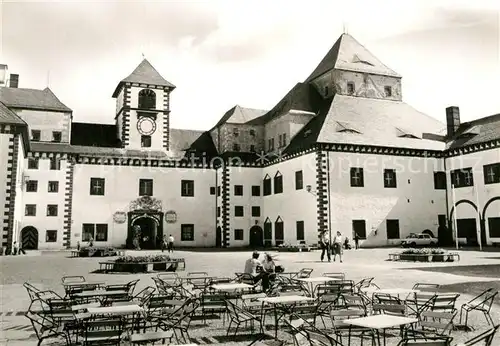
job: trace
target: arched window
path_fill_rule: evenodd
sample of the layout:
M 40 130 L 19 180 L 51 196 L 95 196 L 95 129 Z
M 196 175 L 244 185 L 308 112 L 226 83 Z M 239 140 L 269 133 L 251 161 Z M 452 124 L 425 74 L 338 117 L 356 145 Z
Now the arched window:
M 139 92 L 138 99 L 138 108 L 143 109 L 155 109 L 156 107 L 156 95 L 154 91 L 150 89 L 144 89 Z

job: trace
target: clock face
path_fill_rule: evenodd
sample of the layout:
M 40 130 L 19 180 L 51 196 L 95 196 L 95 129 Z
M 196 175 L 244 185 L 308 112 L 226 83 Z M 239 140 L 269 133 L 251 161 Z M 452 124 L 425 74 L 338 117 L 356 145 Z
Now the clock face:
M 150 118 L 146 117 L 143 117 L 138 120 L 137 127 L 139 132 L 143 135 L 150 135 L 154 133 L 156 129 L 156 125 L 155 121 Z

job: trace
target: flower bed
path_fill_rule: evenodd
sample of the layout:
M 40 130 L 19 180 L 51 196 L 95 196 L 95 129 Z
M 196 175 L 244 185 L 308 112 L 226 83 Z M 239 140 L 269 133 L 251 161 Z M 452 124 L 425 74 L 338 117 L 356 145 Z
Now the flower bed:
M 398 254 L 391 254 L 390 257 L 395 260 L 406 261 L 432 262 L 451 262 L 455 261 L 455 259 L 459 260 L 458 254 L 454 253 L 450 253 L 443 249 L 437 248 L 425 248 L 421 249 L 409 248 L 404 250 Z
M 278 246 L 277 251 L 280 252 L 308 252 L 312 250 L 311 247 L 308 246 L 304 244 L 298 245 L 282 244 Z
M 113 263 L 113 268 L 109 271 L 118 272 L 143 273 L 153 271 L 160 271 L 173 272 L 183 270 L 185 269 L 185 262 L 183 258 L 171 258 L 166 255 L 153 255 L 151 256 L 122 256 L 117 258 Z
M 97 247 L 94 246 L 90 247 L 83 247 L 79 250 L 78 255 L 78 257 L 101 257 L 112 256 L 116 256 L 118 252 L 117 250 L 111 247 Z

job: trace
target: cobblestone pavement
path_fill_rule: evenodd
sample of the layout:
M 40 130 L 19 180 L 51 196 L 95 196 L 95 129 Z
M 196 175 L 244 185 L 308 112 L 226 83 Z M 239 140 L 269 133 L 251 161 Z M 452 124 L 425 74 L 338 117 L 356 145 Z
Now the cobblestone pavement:
M 38 287 L 62 293 L 61 277 L 67 275 L 83 275 L 89 280 L 111 283 L 123 283 L 137 278 L 141 279 L 136 289 L 137 291 L 149 285 L 155 285 L 150 278 L 153 274 L 130 274 L 126 275 L 108 274 L 91 274 L 99 267 L 98 262 L 103 259 L 93 258 L 68 258 L 69 252 L 50 252 L 35 256 L 20 256 L 0 257 L 1 272 L 0 277 L 0 345 L 17 346 L 27 346 L 36 345 L 37 341 L 32 328 L 24 314 L 30 303 L 29 298 L 22 284 L 27 281 Z M 498 253 L 467 251 L 460 251 L 461 261 L 452 263 L 415 263 L 386 261 L 388 254 L 395 249 L 364 249 L 345 251 L 344 263 L 319 261 L 319 253 L 277 253 L 278 261 L 289 271 L 295 271 L 305 267 L 314 269 L 313 276 L 326 272 L 345 272 L 347 278 L 357 281 L 365 277 L 375 277 L 375 282 L 380 286 L 386 288 L 402 287 L 411 288 L 415 282 L 428 282 L 439 283 L 443 285 L 467 282 L 477 282 L 498 280 L 500 274 L 495 278 L 486 278 L 417 270 L 426 267 L 500 264 L 500 259 Z M 243 270 L 244 261 L 250 256 L 250 252 L 207 252 L 179 251 L 174 253 L 174 257 L 185 257 L 187 271 L 207 271 L 210 275 L 230 277 Z M 243 330 L 240 338 L 225 337 L 227 325 L 223 325 L 220 320 L 210 321 L 208 328 L 199 321 L 194 322 L 191 334 L 193 343 L 208 344 L 242 345 L 249 344 L 255 336 L 250 330 Z M 454 333 L 454 342 L 461 342 L 476 333 Z M 493 309 L 493 319 L 500 322 L 500 303 L 498 299 Z M 472 322 L 477 324 L 478 331 L 486 327 L 479 315 Z M 458 301 L 457 306 L 472 298 L 463 293 Z M 57 341 L 48 340 L 42 345 L 61 344 Z M 500 337 L 497 336 L 495 345 L 500 345 Z M 133 250 L 126 254 L 139 254 Z M 139 252 L 143 255 L 151 252 Z

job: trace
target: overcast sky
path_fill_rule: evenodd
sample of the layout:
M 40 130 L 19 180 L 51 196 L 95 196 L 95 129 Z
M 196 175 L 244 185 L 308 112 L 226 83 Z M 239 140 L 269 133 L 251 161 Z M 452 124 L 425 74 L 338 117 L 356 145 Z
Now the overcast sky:
M 298 82 L 302 81 L 309 75 L 346 27 L 348 32 L 390 67 L 403 76 L 403 99 L 416 108 L 444 122 L 446 106 L 455 105 L 460 106 L 463 122 L 500 112 L 499 5 L 496 0 L 404 1 L 368 0 L 364 1 L 310 0 L 305 1 L 255 0 L 114 2 L 54 1 L 32 2 L 0 0 L 0 63 L 9 64 L 9 72 L 20 74 L 20 87 L 43 88 L 48 85 L 66 105 L 73 109 L 75 121 L 110 123 L 114 121 L 115 101 L 111 96 L 119 81 L 129 75 L 145 56 L 166 79 L 177 86 L 171 97 L 171 124 L 176 128 L 209 129 L 228 109 L 237 104 L 250 108 L 270 109 Z

